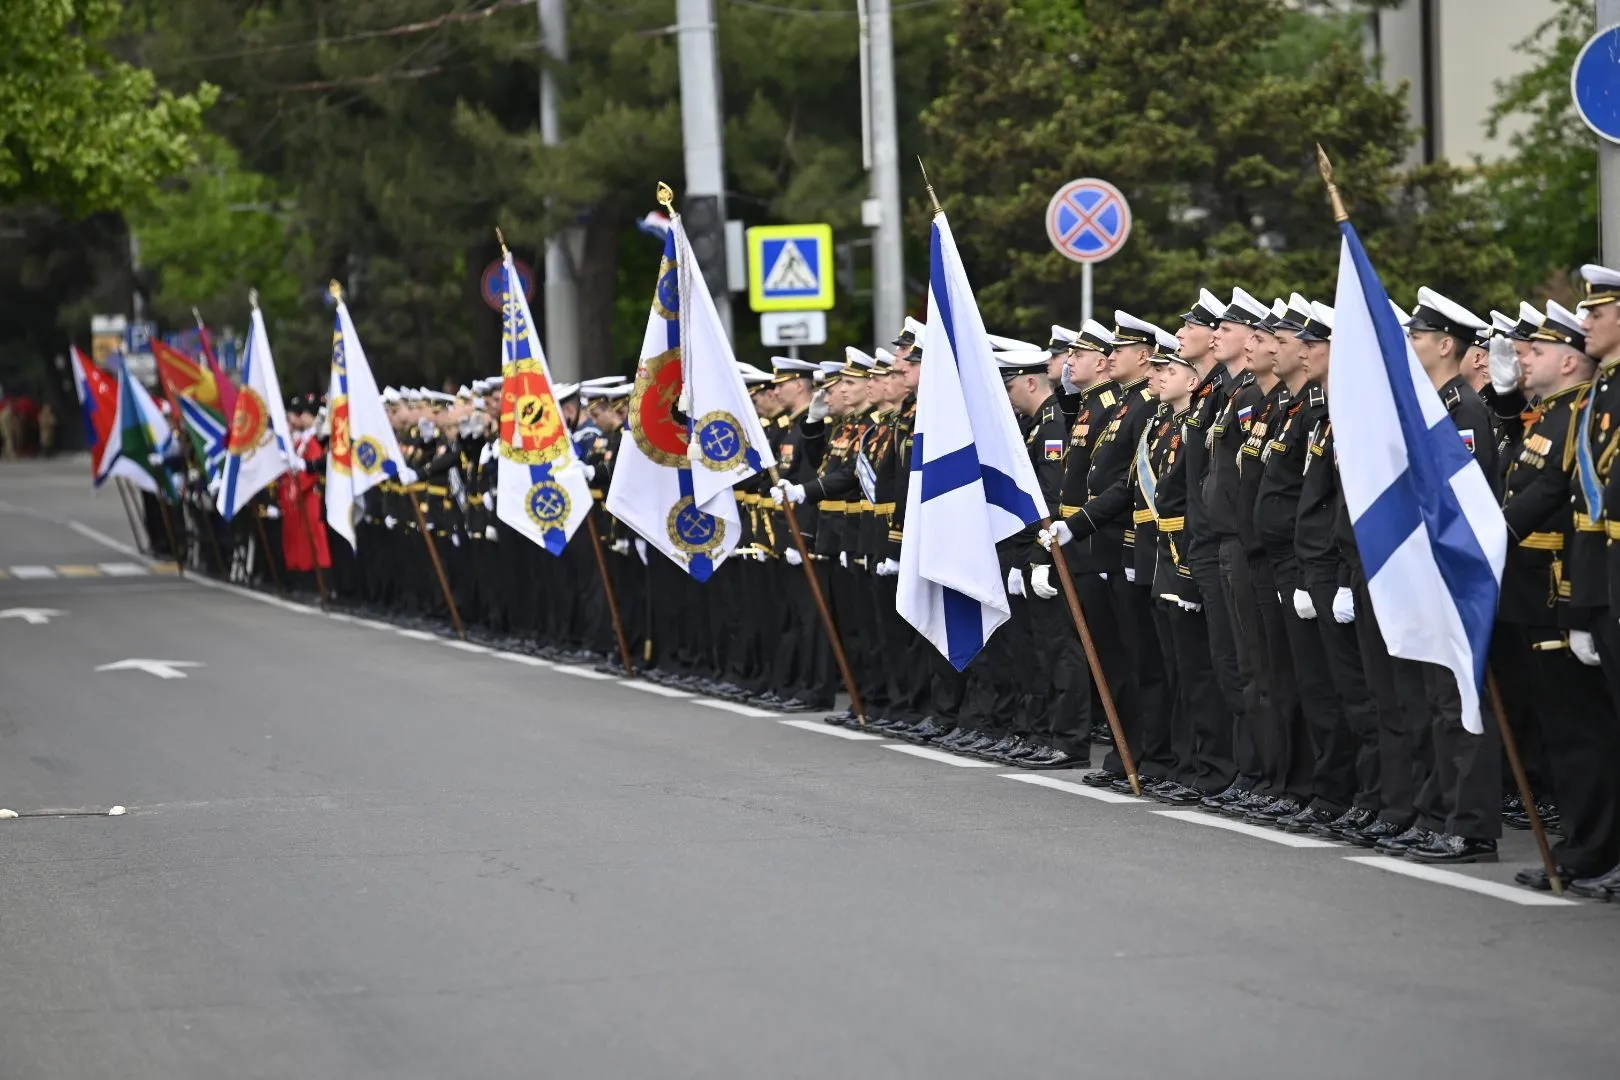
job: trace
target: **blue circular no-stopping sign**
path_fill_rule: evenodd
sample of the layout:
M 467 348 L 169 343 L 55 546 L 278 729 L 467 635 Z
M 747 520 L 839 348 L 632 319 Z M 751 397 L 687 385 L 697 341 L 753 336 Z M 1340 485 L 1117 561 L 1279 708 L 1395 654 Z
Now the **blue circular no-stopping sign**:
M 1571 87 L 1575 108 L 1583 121 L 1599 136 L 1612 142 L 1620 143 L 1620 24 L 1600 30 L 1583 46 L 1572 68 Z

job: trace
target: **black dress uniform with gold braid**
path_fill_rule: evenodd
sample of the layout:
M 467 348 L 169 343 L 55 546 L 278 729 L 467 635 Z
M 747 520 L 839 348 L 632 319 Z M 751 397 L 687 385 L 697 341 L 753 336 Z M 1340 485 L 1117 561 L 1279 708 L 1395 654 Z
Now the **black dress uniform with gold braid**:
M 1077 413 L 1069 432 L 1058 516 L 1067 519 L 1079 513 L 1087 498 L 1088 475 L 1095 446 L 1112 419 L 1113 413 L 1124 398 L 1116 384 L 1105 380 L 1079 392 L 1076 403 Z M 1064 554 L 1077 581 L 1081 575 L 1094 576 L 1107 568 L 1097 564 L 1092 538 L 1074 540 L 1064 548 Z
M 1131 475 L 1134 489 L 1133 530 L 1125 545 L 1126 562 L 1137 589 L 1145 591 L 1151 599 L 1148 615 L 1157 643 L 1155 658 L 1162 670 L 1164 682 L 1160 708 L 1144 714 L 1131 738 L 1141 772 L 1180 784 L 1186 781 L 1181 754 L 1191 749 L 1184 730 L 1188 719 L 1180 680 L 1169 609 L 1176 605 L 1180 544 L 1160 530 L 1160 506 L 1177 536 L 1185 529 L 1185 475 L 1181 467 L 1181 423 L 1170 404 L 1156 401 L 1151 421 L 1141 435 Z M 1188 603 L 1196 603 L 1196 589 L 1189 576 L 1185 578 Z M 1159 486 L 1168 480 L 1168 490 Z
M 781 569 L 789 628 L 778 644 L 772 667 L 772 689 L 763 696 L 763 704 L 795 709 L 830 707 L 837 679 L 832 654 L 803 570 L 784 559 Z M 781 480 L 806 487 L 816 480 L 827 443 L 825 421 L 810 421 L 807 406 L 786 417 L 786 429 L 781 438 L 778 458 Z M 794 543 L 785 510 L 772 504 L 770 519 L 777 553 L 783 556 Z M 818 512 L 807 504 L 794 508 L 808 551 L 815 552 Z
M 1048 583 L 1058 594 L 1044 599 L 1035 593 L 1032 582 L 1027 584 L 1028 611 L 1040 670 L 1049 684 L 1043 707 L 1032 719 L 1031 731 L 1025 739 L 1036 748 L 1019 762 L 1029 767 L 1048 768 L 1086 767 L 1089 763 L 1089 749 L 1092 721 L 1090 672 L 1059 582 L 1054 579 Z M 1073 433 L 1057 394 L 1046 398 L 1026 435 L 1026 446 L 1044 501 L 1042 511 L 1049 516 L 1058 514 L 1066 471 L 1065 452 Z M 1035 566 L 1051 563 L 1051 557 L 1030 537 L 1020 539 L 1021 571 L 1032 577 Z

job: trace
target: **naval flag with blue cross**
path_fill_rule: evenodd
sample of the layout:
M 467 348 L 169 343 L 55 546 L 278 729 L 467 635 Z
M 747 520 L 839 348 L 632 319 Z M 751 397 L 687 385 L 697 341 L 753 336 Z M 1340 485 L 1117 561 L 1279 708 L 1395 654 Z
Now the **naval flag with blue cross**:
M 496 514 L 501 521 L 554 556 L 561 554 L 592 508 L 592 495 L 554 391 L 546 360 L 534 326 L 528 302 L 511 254 L 502 243 L 503 269 L 500 275 L 503 319 L 501 404 L 498 451 Z

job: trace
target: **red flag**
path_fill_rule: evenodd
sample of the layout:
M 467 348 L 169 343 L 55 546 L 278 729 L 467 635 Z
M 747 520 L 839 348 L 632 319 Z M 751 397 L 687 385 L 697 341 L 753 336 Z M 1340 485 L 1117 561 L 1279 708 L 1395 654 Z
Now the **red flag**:
M 214 349 L 211 334 L 198 313 L 194 309 L 203 357 L 216 382 L 223 413 L 227 417 L 234 417 L 238 389 L 225 372 Z
M 118 456 L 120 443 L 114 436 L 117 413 L 117 383 L 76 346 L 71 346 L 71 358 L 75 389 L 78 395 L 85 429 L 86 444 L 90 452 L 93 477 L 98 485 L 106 478 Z
M 154 339 L 151 344 L 160 380 L 173 409 L 178 410 L 178 397 L 188 396 L 217 410 L 221 408 L 219 391 L 213 372 L 160 340 Z

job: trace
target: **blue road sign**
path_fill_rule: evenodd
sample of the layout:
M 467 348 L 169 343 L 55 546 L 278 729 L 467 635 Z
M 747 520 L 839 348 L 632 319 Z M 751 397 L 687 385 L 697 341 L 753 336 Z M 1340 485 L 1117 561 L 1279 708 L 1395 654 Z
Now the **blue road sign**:
M 1132 219 L 1128 202 L 1115 186 L 1101 179 L 1083 178 L 1063 185 L 1049 203 L 1046 215 L 1046 233 L 1056 249 L 1067 258 L 1080 263 L 1098 263 L 1118 253 L 1129 237 Z
M 1572 68 L 1571 85 L 1575 107 L 1584 122 L 1599 136 L 1612 142 L 1620 142 L 1620 24 L 1599 30 L 1583 47 Z

